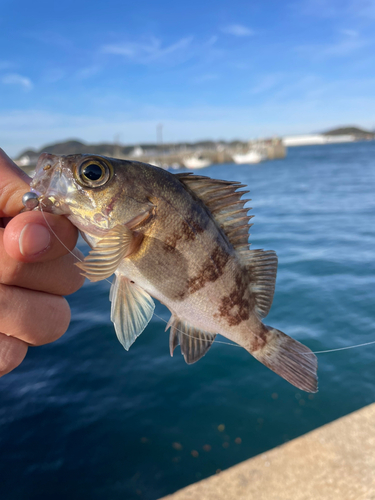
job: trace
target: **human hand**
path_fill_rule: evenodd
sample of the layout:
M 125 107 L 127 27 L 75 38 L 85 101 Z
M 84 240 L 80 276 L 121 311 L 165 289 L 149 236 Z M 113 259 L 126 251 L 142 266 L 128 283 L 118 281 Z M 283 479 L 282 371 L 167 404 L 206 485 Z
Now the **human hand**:
M 77 230 L 65 217 L 35 211 L 21 213 L 23 194 L 29 191 L 30 178 L 19 169 L 0 148 L 0 376 L 9 372 L 19 365 L 25 357 L 29 345 L 35 346 L 52 342 L 58 338 L 67 330 L 70 320 L 70 308 L 63 295 L 71 294 L 80 288 L 84 281 L 78 268 L 72 264 L 78 260 L 67 251 L 50 231 L 43 215 L 53 230 L 69 249 L 81 259 L 83 255 L 75 247 L 78 235 Z

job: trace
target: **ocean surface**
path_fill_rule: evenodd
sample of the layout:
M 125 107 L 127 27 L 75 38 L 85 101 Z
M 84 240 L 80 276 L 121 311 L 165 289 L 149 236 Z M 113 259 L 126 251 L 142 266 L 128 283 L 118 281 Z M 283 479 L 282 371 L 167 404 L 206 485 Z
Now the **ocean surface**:
M 156 304 L 156 316 L 127 353 L 117 340 L 110 320 L 109 283 L 88 283 L 69 299 L 72 310 L 72 321 L 68 332 L 54 344 L 30 349 L 26 359 L 20 367 L 0 380 L 0 498 L 10 500 L 103 500 L 153 500 L 265 451 L 375 401 L 375 345 L 348 350 L 319 354 L 319 392 L 312 396 L 298 390 L 267 369 L 241 348 L 216 343 L 199 363 L 187 366 L 177 347 L 174 358 L 169 356 L 168 334 L 163 331 L 170 314 L 163 305 Z M 290 148 L 286 159 L 254 166 L 218 165 L 199 171 L 204 175 L 243 182 L 249 186 L 254 225 L 251 230 L 252 248 L 274 249 L 280 258 L 274 303 L 266 322 L 306 344 L 315 352 L 375 341 L 375 141 L 361 143 Z

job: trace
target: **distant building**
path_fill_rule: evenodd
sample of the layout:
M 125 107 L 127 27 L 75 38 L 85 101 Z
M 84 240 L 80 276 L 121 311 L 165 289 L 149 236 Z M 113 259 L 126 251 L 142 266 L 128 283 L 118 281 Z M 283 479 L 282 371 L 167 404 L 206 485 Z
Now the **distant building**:
M 27 155 L 22 155 L 17 161 L 16 159 L 16 164 L 21 167 L 26 167 L 30 165 L 31 161 L 30 157 Z
M 130 152 L 129 156 L 134 157 L 140 157 L 144 155 L 145 153 L 141 146 L 137 146 Z
M 357 138 L 353 135 L 333 135 L 313 134 L 305 135 L 287 136 L 282 139 L 285 146 L 290 147 L 296 146 L 311 145 L 315 145 L 337 143 L 353 142 Z

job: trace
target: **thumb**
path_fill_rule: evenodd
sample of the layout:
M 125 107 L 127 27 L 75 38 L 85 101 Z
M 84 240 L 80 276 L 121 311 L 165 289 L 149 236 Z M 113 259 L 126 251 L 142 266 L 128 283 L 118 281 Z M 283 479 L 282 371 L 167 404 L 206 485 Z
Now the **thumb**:
M 61 257 L 74 249 L 78 235 L 77 229 L 64 217 L 51 214 L 34 211 L 21 213 L 9 221 L 4 231 L 3 240 L 3 244 L 6 251 L 13 259 L 23 262 L 39 262 L 52 260 Z
M 22 197 L 25 192 L 29 191 L 29 186 L 30 178 L 21 170 L 17 167 L 1 148 L 0 149 L 0 217 L 12 217 L 19 213 L 23 206 L 22 201 Z

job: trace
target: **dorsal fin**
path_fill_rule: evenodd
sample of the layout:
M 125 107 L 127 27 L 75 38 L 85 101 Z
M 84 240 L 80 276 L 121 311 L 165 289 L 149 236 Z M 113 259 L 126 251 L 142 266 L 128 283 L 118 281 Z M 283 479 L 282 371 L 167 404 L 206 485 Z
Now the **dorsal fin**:
M 249 209 L 244 208 L 244 204 L 251 200 L 240 198 L 250 191 L 236 191 L 246 186 L 239 182 L 233 181 L 216 180 L 205 176 L 201 176 L 188 173 L 174 174 L 189 190 L 193 192 L 198 199 L 202 201 L 211 213 L 214 219 L 223 230 L 231 243 L 235 249 L 247 250 L 249 247 L 248 239 L 250 226 L 249 221 L 253 216 L 247 215 Z
M 260 249 L 258 250 L 244 250 L 238 252 L 238 256 L 244 268 L 250 275 L 250 286 L 256 301 L 255 311 L 261 320 L 266 317 L 271 307 L 274 295 L 278 261 L 276 253 L 272 250 L 266 251 Z

